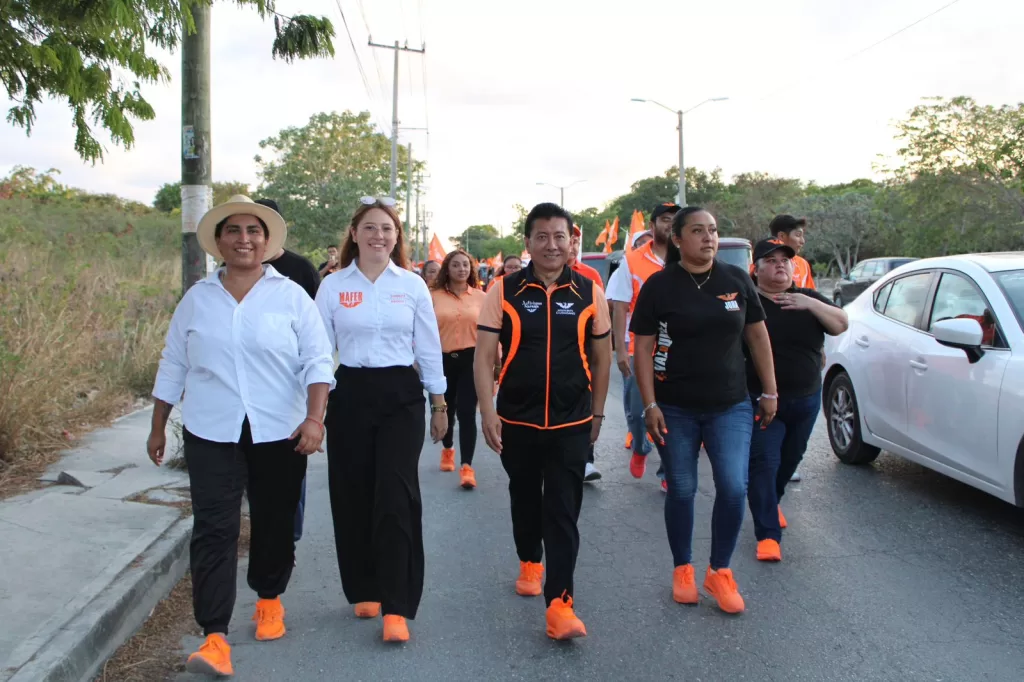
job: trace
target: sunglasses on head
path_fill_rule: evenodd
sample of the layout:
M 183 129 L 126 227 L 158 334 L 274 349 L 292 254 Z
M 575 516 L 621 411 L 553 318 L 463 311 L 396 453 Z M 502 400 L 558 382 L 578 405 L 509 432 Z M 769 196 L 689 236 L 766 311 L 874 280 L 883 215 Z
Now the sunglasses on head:
M 398 204 L 394 198 L 387 196 L 383 197 L 363 196 L 360 200 L 361 204 L 369 206 L 377 204 L 388 207 L 394 207 Z

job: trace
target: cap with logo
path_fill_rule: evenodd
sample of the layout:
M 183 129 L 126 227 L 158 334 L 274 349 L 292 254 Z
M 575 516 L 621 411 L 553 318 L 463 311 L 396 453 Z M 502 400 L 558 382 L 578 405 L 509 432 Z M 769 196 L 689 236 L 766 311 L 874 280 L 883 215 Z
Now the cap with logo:
M 783 252 L 788 258 L 792 258 L 796 256 L 795 250 L 777 238 L 768 238 L 760 241 L 754 246 L 753 253 L 753 257 L 755 261 L 762 259 L 777 251 Z
M 669 202 L 660 204 L 653 209 L 651 213 L 650 220 L 651 222 L 655 222 L 660 215 L 668 213 L 674 214 L 681 210 L 681 207 L 674 203 Z
M 653 238 L 653 234 L 649 231 L 644 231 L 635 233 L 631 238 L 631 246 L 636 248 L 636 243 L 643 238 Z

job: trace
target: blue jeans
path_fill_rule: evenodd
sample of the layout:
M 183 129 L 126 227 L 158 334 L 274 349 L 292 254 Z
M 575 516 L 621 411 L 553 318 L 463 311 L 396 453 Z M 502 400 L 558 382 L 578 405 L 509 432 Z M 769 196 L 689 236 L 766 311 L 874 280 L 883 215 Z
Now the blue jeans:
M 728 568 L 742 526 L 747 486 L 751 431 L 754 413 L 747 399 L 723 410 L 705 412 L 659 404 L 666 423 L 665 445 L 658 445 L 668 485 L 665 507 L 666 528 L 675 566 L 691 564 L 694 509 L 694 499 L 698 486 L 698 455 L 703 441 L 711 464 L 716 492 L 712 520 L 712 542 L 710 564 L 712 569 Z
M 293 540 L 296 544 L 301 538 L 303 533 L 304 514 L 304 510 L 306 498 L 306 478 L 303 477 L 301 488 L 301 495 L 296 510 L 294 520 L 294 527 Z
M 780 397 L 776 417 L 766 429 L 761 429 L 759 423 L 753 426 L 750 448 L 749 479 L 749 506 L 754 522 L 755 536 L 758 541 L 766 539 L 781 541 L 781 531 L 777 510 L 786 485 L 802 459 L 821 407 L 821 391 L 808 396 L 793 398 Z M 756 397 L 752 397 L 751 403 L 756 407 Z
M 629 377 L 623 380 L 623 402 L 626 413 L 627 426 L 632 435 L 633 453 L 645 456 L 649 454 L 652 449 L 652 444 L 646 438 L 647 434 L 646 427 L 642 413 L 644 407 L 641 395 L 636 383 L 634 361 L 630 355 L 629 364 L 631 372 Z

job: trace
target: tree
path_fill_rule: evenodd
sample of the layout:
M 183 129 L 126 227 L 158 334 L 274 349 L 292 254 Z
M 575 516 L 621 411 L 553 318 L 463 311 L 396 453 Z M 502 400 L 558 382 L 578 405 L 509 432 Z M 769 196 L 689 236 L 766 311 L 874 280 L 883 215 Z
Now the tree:
M 191 8 L 206 0 L 109 0 L 104 1 L 4 0 L 0 2 L 0 80 L 14 105 L 8 110 L 7 121 L 31 134 L 36 116 L 35 106 L 47 96 L 68 102 L 76 130 L 75 151 L 85 160 L 93 162 L 103 159 L 103 147 L 93 134 L 92 125 L 104 127 L 114 143 L 127 149 L 134 145 L 133 120 L 145 121 L 155 118 L 155 111 L 141 93 L 141 83 L 163 82 L 169 79 L 168 69 L 146 51 L 152 46 L 174 51 L 181 39 L 182 31 L 195 32 Z M 236 4 L 253 6 L 261 17 L 275 16 L 274 56 L 290 61 L 298 57 L 333 56 L 334 28 L 329 20 L 306 15 L 283 18 L 275 12 L 275 0 L 233 0 Z
M 978 105 L 971 97 L 956 97 L 951 99 L 928 98 L 928 104 L 919 105 L 910 111 L 907 119 L 898 122 L 896 139 L 904 143 L 897 153 L 903 165 L 891 170 L 895 177 L 905 182 L 921 176 L 944 176 L 961 178 L 963 191 L 975 194 L 993 194 L 1017 211 L 1019 218 L 1024 221 L 1024 103 L 998 107 Z
M 181 208 L 181 182 L 166 183 L 158 190 L 152 205 L 158 210 L 166 212 Z M 212 186 L 213 190 L 213 204 L 217 205 L 225 202 L 231 197 L 238 194 L 249 195 L 249 189 L 248 184 L 240 182 L 214 182 Z
M 287 128 L 275 136 L 261 141 L 260 146 L 270 156 L 256 155 L 255 160 L 261 168 L 259 172 L 262 182 L 257 192 L 260 196 L 275 199 L 289 223 L 297 226 L 293 242 L 308 246 L 337 242 L 363 196 L 384 197 L 390 190 L 390 140 L 372 126 L 369 112 L 354 113 L 346 111 L 314 114 L 305 126 Z M 408 153 L 407 148 L 399 147 L 399 185 L 396 195 L 400 205 L 410 187 L 407 176 Z M 413 170 L 414 177 L 424 169 L 422 162 L 415 162 Z
M 742 237 L 755 241 L 766 236 L 768 225 L 774 215 L 782 212 L 783 206 L 803 196 L 804 192 L 801 182 L 797 179 L 781 178 L 760 172 L 740 173 L 718 198 L 710 200 L 705 206 L 716 216 L 721 231 L 725 234 Z
M 811 227 L 809 234 L 819 253 L 835 260 L 842 274 L 848 273 L 858 260 L 862 245 L 871 235 L 875 234 L 882 219 L 872 198 L 865 193 L 852 191 L 842 194 L 816 194 L 806 196 L 785 207 L 787 212 L 807 217 Z
M 477 225 L 469 227 L 460 234 L 451 240 L 457 247 L 465 250 L 478 259 L 482 257 L 492 257 L 497 251 L 493 253 L 486 253 L 484 247 L 489 240 L 494 240 L 499 237 L 499 233 L 497 229 L 491 225 Z

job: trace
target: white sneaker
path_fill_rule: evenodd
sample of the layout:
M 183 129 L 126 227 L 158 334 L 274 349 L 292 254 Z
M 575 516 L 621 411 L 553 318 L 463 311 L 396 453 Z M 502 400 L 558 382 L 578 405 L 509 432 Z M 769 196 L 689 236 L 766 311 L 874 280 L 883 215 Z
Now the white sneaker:
M 602 475 L 593 463 L 587 462 L 585 468 L 585 476 L 584 478 L 585 482 L 591 482 L 602 479 Z
M 802 479 L 801 475 L 797 469 L 792 475 L 790 479 L 791 482 L 800 482 Z

